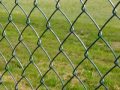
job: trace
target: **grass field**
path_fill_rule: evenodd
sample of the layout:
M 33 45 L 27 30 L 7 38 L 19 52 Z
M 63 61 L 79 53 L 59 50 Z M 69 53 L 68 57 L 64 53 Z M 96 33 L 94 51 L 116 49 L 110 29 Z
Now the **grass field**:
M 114 65 L 115 57 L 105 43 L 100 39 L 90 48 L 88 57 L 89 56 L 99 69 L 103 76 L 111 67 L 115 66 Z M 98 38 L 98 30 L 88 16 L 84 13 L 77 21 L 74 26 L 76 34 L 82 39 L 87 48 Z M 86 4 L 86 8 L 89 13 L 95 20 L 99 26 L 101 28 L 108 19 L 112 14 L 113 8 L 107 0 L 89 0 Z M 105 27 L 103 30 L 103 38 L 108 42 L 115 52 L 118 57 L 120 54 L 120 19 L 114 17 Z M 87 58 L 77 69 L 78 75 L 85 84 L 88 90 L 94 90 L 97 85 L 98 85 L 101 78 L 92 64 L 91 64 Z M 16 56 L 22 64 L 24 68 L 29 62 L 30 55 L 24 45 L 21 43 L 15 48 L 18 43 L 19 34 L 18 32 L 12 23 L 10 23 L 5 30 L 7 38 L 8 38 L 16 52 Z M 66 41 L 63 45 L 64 52 L 68 55 L 72 62 L 75 68 L 84 57 L 85 49 L 75 36 L 72 34 Z M 63 41 L 70 31 L 70 25 L 63 15 L 58 11 L 57 11 L 50 21 L 51 26 L 52 30 L 56 33 L 61 42 Z M 2 53 L 8 62 L 12 56 L 12 50 L 6 39 L 2 39 L 2 33 L 3 29 L 7 25 L 8 21 L 8 14 L 0 3 L 0 24 L 3 28 L 0 27 L 0 40 L 1 38 L 0 45 L 0 53 Z M 72 75 L 73 69 L 65 56 L 61 53 L 53 62 L 53 66 L 59 74 L 65 84 L 69 80 Z M 60 0 L 60 6 L 61 10 L 65 13 L 72 23 L 74 21 L 81 11 L 81 7 L 80 0 Z M 52 60 L 55 56 L 59 51 L 60 44 L 50 30 L 48 30 L 41 39 L 42 43 L 41 44 L 45 49 L 48 53 Z M 38 34 L 39 36 L 43 33 L 46 28 L 47 21 L 39 11 L 35 9 L 30 16 L 30 25 L 32 25 Z M 36 64 L 43 76 L 49 68 L 50 61 L 43 50 L 39 47 L 35 52 L 33 56 L 34 63 Z M 120 90 L 120 68 L 116 66 L 105 78 L 105 84 L 109 90 Z M 28 26 L 25 30 L 22 35 L 23 37 L 23 41 L 27 46 L 32 53 L 37 46 L 38 38 L 33 30 Z M 27 68 L 25 72 L 25 76 L 29 79 L 34 89 L 40 84 L 41 77 L 34 64 L 30 64 L 28 68 Z M 13 24 L 14 22 L 20 32 L 25 28 L 26 24 L 26 17 L 20 8 L 18 6 L 13 10 L 12 14 Z M 55 73 L 51 70 L 44 78 L 45 83 L 50 90 L 61 90 L 61 83 Z M 43 11 L 48 18 L 49 18 L 55 9 L 55 4 L 56 4 L 54 0 L 38 0 L 38 5 Z M 17 59 L 12 58 L 8 66 L 9 66 L 8 70 L 12 73 L 16 81 L 20 80 L 22 72 L 23 71 Z M 14 90 L 15 85 L 14 81 L 11 76 L 7 71 L 2 78 L 3 84 L 7 86 L 8 90 Z M 73 78 L 66 87 L 67 90 L 80 90 L 84 89 L 83 87 L 76 78 Z M 19 5 L 24 8 L 24 9 L 28 15 L 34 6 L 33 5 L 33 0 L 19 0 Z M 23 78 L 22 81 L 18 85 L 19 90 L 31 90 L 29 83 Z M 7 8 L 10 12 L 14 5 L 14 0 L 3 0 L 3 3 Z M 0 74 L 2 75 L 5 70 L 5 66 L 6 64 L 2 56 L 0 56 Z M 120 4 L 117 9 L 117 15 L 120 16 Z M 5 89 L 3 85 L 0 85 L 0 90 L 4 90 Z M 40 86 L 39 90 L 45 90 L 44 86 Z M 120 0 L 113 0 L 113 3 L 115 4 Z M 105 90 L 102 86 L 99 90 Z

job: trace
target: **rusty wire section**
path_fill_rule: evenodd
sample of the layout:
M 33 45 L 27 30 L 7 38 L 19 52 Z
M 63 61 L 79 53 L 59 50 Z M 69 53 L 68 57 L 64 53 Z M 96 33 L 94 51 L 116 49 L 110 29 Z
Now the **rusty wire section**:
M 90 14 L 87 10 L 86 5 L 88 1 L 89 0 L 80 0 L 81 7 L 81 11 L 77 13 L 79 14 L 72 23 L 71 20 L 70 20 L 62 9 L 60 4 L 61 0 L 55 0 L 55 8 L 52 14 L 48 17 L 45 12 L 44 12 L 40 6 L 38 6 L 38 2 L 37 0 L 33 0 L 33 5 L 29 13 L 26 13 L 25 9 L 22 6 L 22 5 L 18 2 L 22 0 L 16 0 L 12 3 L 14 3 L 14 5 L 10 11 L 9 10 L 6 5 L 7 4 L 2 2 L 6 0 L 0 0 L 0 5 L 8 15 L 8 20 L 6 25 L 4 27 L 1 23 L 0 26 L 0 30 L 2 30 L 2 32 L 0 40 L 0 45 L 4 40 L 8 44 L 11 51 L 11 54 L 9 60 L 0 50 L 1 61 L 2 59 L 5 64 L 5 66 L 3 71 L 0 76 L 0 86 L 3 86 L 5 90 L 10 90 L 4 82 L 3 78 L 7 73 L 11 78 L 8 80 L 12 79 L 14 82 L 14 87 L 12 87 L 13 89 L 18 90 L 19 90 L 19 87 L 20 83 L 25 83 L 21 81 L 24 80 L 28 83 L 28 84 L 31 90 L 37 90 L 43 87 L 43 89 L 49 90 L 50 89 L 46 83 L 44 79 L 47 77 L 45 76 L 49 76 L 49 72 L 54 72 L 54 73 L 59 80 L 61 85 L 61 87 L 59 87 L 59 89 L 66 90 L 66 86 L 70 83 L 73 78 L 76 78 L 79 82 L 81 86 L 82 84 L 83 89 L 87 90 L 90 87 L 87 87 L 85 83 L 78 75 L 77 71 L 81 64 L 88 60 L 93 67 L 94 67 L 100 78 L 98 85 L 98 86 L 95 87 L 96 90 L 102 87 L 107 90 L 108 89 L 104 82 L 106 80 L 105 79 L 110 72 L 117 67 L 120 67 L 119 63 L 120 55 L 118 56 L 116 55 L 114 51 L 109 44 L 104 38 L 102 34 L 102 32 L 108 23 L 115 17 L 117 17 L 119 21 L 120 20 L 120 16 L 117 13 L 117 7 L 120 6 L 120 1 L 117 2 L 117 4 L 115 4 L 111 1 L 113 0 L 105 0 L 111 5 L 112 9 L 112 13 L 111 15 L 103 25 L 101 28 L 98 24 L 97 24 L 95 20 Z M 100 39 L 102 40 L 112 53 L 114 55 L 114 59 L 113 66 L 104 74 L 103 75 L 97 66 L 94 62 L 89 56 L 89 51 Z M 96 27 L 98 32 L 98 37 L 87 47 L 80 37 L 79 37 L 75 31 L 74 26 L 77 21 L 83 14 L 90 18 L 90 19 Z M 71 35 L 73 35 L 79 42 L 84 49 L 85 50 L 84 54 L 84 58 L 80 59 L 79 63 L 75 66 L 72 61 L 64 50 L 64 46 L 63 48 L 64 43 L 68 40 Z M 60 39 L 56 33 L 54 31 L 51 24 L 51 20 L 55 15 L 57 12 L 61 13 L 61 14 L 66 20 L 70 26 L 69 28 L 69 32 L 66 37 L 62 40 L 60 40 Z M 72 74 L 68 80 L 66 81 L 63 80 L 54 66 L 54 64 L 53 64 L 57 57 L 62 54 L 64 56 L 71 66 L 73 72 L 71 72 Z M 45 49 L 43 44 L 42 39 L 47 32 L 49 32 L 54 35 L 54 36 L 59 44 L 58 53 L 52 57 L 51 57 L 46 49 Z M 30 19 L 31 15 L 34 11 L 36 8 L 42 16 L 46 21 L 46 28 L 42 33 L 40 36 L 34 27 L 31 25 L 32 21 Z M 42 72 L 41 71 L 35 62 L 33 56 L 34 58 L 34 55 L 39 48 L 42 50 L 48 59 L 48 61 L 49 65 L 47 66 L 48 68 L 44 73 Z M 37 41 L 36 48 L 33 49 L 35 50 L 30 50 L 29 46 L 24 42 L 24 38 L 23 35 L 27 28 L 30 28 L 33 32 L 37 38 Z M 20 31 L 13 19 L 12 16 L 12 14 L 16 8 L 19 8 L 22 12 L 24 15 L 26 19 L 26 23 L 22 30 Z M 27 68 L 32 64 L 37 71 L 39 75 L 38 74 L 39 78 L 40 76 L 38 84 L 36 86 L 32 84 L 28 77 L 25 75 Z M 16 52 L 16 50 L 19 46 L 20 45 L 21 45 L 27 50 L 29 59 L 26 65 L 22 65 L 21 61 Z M 14 45 L 12 45 L 12 43 L 7 36 L 6 29 L 10 25 L 11 25 L 15 28 L 17 33 L 18 33 L 18 40 L 16 44 Z M 18 77 L 20 78 L 18 79 L 17 80 L 9 67 L 13 60 L 15 60 L 18 64 L 19 62 L 19 67 L 22 71 L 20 75 Z

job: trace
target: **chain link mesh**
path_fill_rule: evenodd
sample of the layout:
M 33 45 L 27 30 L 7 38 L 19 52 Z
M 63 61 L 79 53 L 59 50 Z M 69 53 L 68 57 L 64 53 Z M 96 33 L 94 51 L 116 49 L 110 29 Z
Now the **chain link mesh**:
M 109 75 L 111 71 L 115 69 L 119 70 L 120 68 L 119 59 L 120 61 L 120 54 L 116 54 L 116 53 L 109 43 L 109 41 L 105 39 L 103 35 L 103 31 L 109 23 L 113 18 L 117 18 L 119 23 L 120 17 L 119 12 L 120 2 L 119 0 L 115 3 L 111 0 L 102 0 L 111 6 L 111 15 L 107 18 L 105 22 L 100 25 L 96 22 L 96 20 L 89 11 L 87 7 L 89 4 L 89 0 L 78 0 L 80 7 L 77 7 L 80 9 L 76 16 L 74 20 L 68 17 L 66 13 L 62 8 L 62 0 L 46 1 L 46 3 L 49 3 L 48 8 L 52 9 L 53 12 L 49 14 L 43 10 L 45 9 L 42 5 L 46 4 L 40 0 L 32 0 L 28 1 L 20 0 L 14 0 L 16 1 L 11 0 L 7 2 L 7 0 L 0 0 L 0 7 L 2 11 L 0 13 L 1 20 L 0 21 L 0 28 L 1 32 L 0 39 L 0 67 L 2 68 L 0 71 L 0 86 L 1 90 L 29 90 L 58 90 L 56 89 L 68 90 L 69 87 L 73 87 L 71 82 L 73 82 L 75 87 L 81 87 L 78 89 L 69 89 L 72 90 L 77 90 L 81 89 L 86 90 L 90 88 L 87 82 L 92 83 L 86 80 L 91 80 L 89 76 L 85 81 L 83 75 L 87 74 L 83 70 L 88 67 L 92 67 L 93 70 L 86 72 L 92 72 L 97 75 L 96 77 L 97 81 L 91 87 L 96 90 L 98 89 L 102 90 L 106 90 L 110 89 L 106 83 L 106 79 Z M 107 48 L 111 56 L 113 56 L 112 63 L 110 67 L 103 73 L 102 72 L 99 67 L 100 65 L 95 63 L 94 57 L 90 56 L 89 52 L 93 52 L 92 54 L 96 55 L 94 51 L 90 50 L 95 47 L 100 40 Z M 88 22 L 92 23 L 96 30 L 96 36 L 88 46 L 83 39 L 86 37 L 81 37 L 78 33 L 75 27 L 77 22 L 81 27 L 86 27 L 80 25 L 78 21 L 82 18 L 83 14 L 87 18 Z M 73 46 L 72 51 L 77 48 L 76 45 L 83 49 L 77 51 L 81 53 L 77 56 L 76 51 L 74 54 L 76 54 L 74 59 L 71 58 L 71 54 L 67 53 L 69 48 L 71 51 L 72 44 Z M 65 20 L 60 22 L 60 19 L 55 19 L 57 13 Z M 36 13 L 36 18 L 40 14 L 40 18 L 38 18 L 38 24 L 35 23 L 35 17 L 31 17 Z M 60 27 L 54 28 L 56 25 L 58 22 Z M 59 34 L 58 34 L 56 29 L 61 30 Z M 74 17 L 71 10 L 71 15 L 68 16 Z M 4 21 L 3 23 L 1 18 L 6 18 L 8 19 L 3 19 Z M 78 43 L 73 45 L 74 41 L 72 39 Z M 29 6 L 30 1 L 33 5 Z M 76 6 L 72 6 L 69 10 Z M 66 25 L 62 25 L 65 21 Z M 41 27 L 45 27 L 42 31 Z M 77 64 L 76 64 L 74 60 L 77 60 Z M 60 37 L 61 33 L 64 36 Z M 28 4 L 29 9 L 26 8 Z M 2 14 L 3 11 L 6 14 Z M 64 29 L 58 29 L 62 27 Z M 64 75 L 68 75 L 65 78 Z M 14 12 L 17 13 L 19 14 L 14 14 Z M 65 30 L 67 26 L 67 31 Z M 110 31 L 106 33 L 111 33 Z M 80 55 L 82 57 L 77 57 Z M 86 65 L 83 67 L 84 63 Z M 43 23 L 42 26 L 40 23 Z M 78 85 L 75 83 L 79 83 Z M 120 85 L 118 89 L 120 89 Z M 107 66 L 102 65 L 105 67 Z M 84 67 L 81 69 L 79 68 Z M 52 84 L 52 86 L 49 85 Z M 94 80 L 94 76 L 93 77 Z

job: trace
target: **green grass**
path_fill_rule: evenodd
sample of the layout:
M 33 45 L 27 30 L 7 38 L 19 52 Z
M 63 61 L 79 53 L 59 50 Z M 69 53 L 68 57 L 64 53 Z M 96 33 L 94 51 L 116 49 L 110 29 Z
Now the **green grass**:
M 114 56 L 104 42 L 100 39 L 89 51 L 89 56 L 94 62 L 96 64 L 103 75 L 114 65 Z M 93 23 L 86 14 L 83 14 L 77 21 L 74 26 L 76 34 L 83 40 L 84 44 L 88 47 L 95 41 L 98 36 L 98 31 Z M 104 0 L 89 0 L 86 4 L 87 10 L 92 16 L 96 21 L 101 28 L 105 22 L 112 14 L 112 8 L 109 2 Z M 118 18 L 114 17 L 107 25 L 103 30 L 103 36 L 109 43 L 114 50 L 117 56 L 120 55 L 120 21 Z M 91 63 L 87 59 L 77 68 L 78 75 L 85 84 L 89 90 L 93 90 L 99 83 L 100 77 Z M 83 47 L 76 37 L 72 34 L 66 41 L 63 45 L 63 49 L 69 57 L 74 65 L 77 66 L 80 61 L 84 58 L 85 51 Z M 58 11 L 52 18 L 50 21 L 52 29 L 57 35 L 62 42 L 67 35 L 68 35 L 70 26 L 64 16 Z M 59 74 L 62 79 L 65 83 L 69 80 L 72 75 L 73 70 L 70 64 L 62 53 L 54 60 L 54 67 Z M 81 5 L 78 0 L 64 0 L 60 0 L 61 8 L 66 14 L 72 23 L 81 11 Z M 43 37 L 41 38 L 42 42 L 42 46 L 43 46 L 50 56 L 52 58 L 59 52 L 59 48 L 60 44 L 55 37 L 51 32 L 52 31 L 47 31 Z M 31 25 L 34 27 L 38 34 L 40 36 L 46 28 L 46 21 L 42 14 L 36 9 L 32 13 L 30 17 Z M 105 85 L 108 86 L 109 90 L 120 90 L 120 69 L 117 67 L 111 71 L 105 79 Z M 39 68 L 43 75 L 49 68 L 50 63 L 47 57 L 41 48 L 38 48 L 33 56 L 34 62 Z M 38 39 L 33 30 L 29 27 L 27 27 L 22 35 L 23 35 L 23 41 L 29 48 L 31 52 L 37 47 L 37 43 Z M 45 83 L 50 90 L 60 90 L 62 85 L 55 73 L 51 70 L 44 78 Z M 32 84 L 34 88 L 39 85 L 41 77 L 39 73 L 32 63 L 25 71 L 25 76 L 29 79 Z M 26 18 L 22 11 L 21 11 L 19 7 L 16 7 L 12 14 L 13 21 L 20 31 L 21 32 L 26 25 Z M 16 49 L 16 55 L 24 67 L 28 64 L 29 60 L 29 54 L 26 48 L 20 43 Z M 13 47 L 15 47 L 18 42 L 19 34 L 16 29 L 12 24 L 9 24 L 5 31 L 7 36 Z M 42 8 L 42 9 L 48 18 L 55 9 L 55 4 L 54 0 L 40 0 L 37 5 Z M 9 70 L 13 75 L 17 81 L 21 78 L 22 69 L 17 61 L 14 57 L 9 64 Z M 12 51 L 9 44 L 4 38 L 0 43 L 0 51 L 5 57 L 7 61 L 12 57 Z M 66 87 L 67 90 L 80 90 L 84 89 L 83 87 L 76 78 L 73 78 Z M 3 77 L 3 84 L 7 86 L 9 90 L 13 90 L 14 86 L 14 82 L 9 73 L 7 71 Z M 8 15 L 0 3 L 0 23 L 4 28 L 8 21 Z M 18 2 L 23 7 L 27 14 L 29 13 L 33 6 L 33 0 L 26 0 Z M 31 90 L 29 83 L 23 78 L 18 87 L 21 90 Z M 3 0 L 3 3 L 8 9 L 10 11 L 14 5 L 14 0 L 8 1 L 10 0 Z M 4 73 L 5 64 L 4 59 L 0 55 L 0 74 Z M 0 26 L 0 40 L 2 37 L 2 29 Z M 40 86 L 39 90 L 45 90 L 44 86 Z M 4 90 L 3 85 L 0 85 L 0 90 Z M 117 14 L 120 15 L 120 9 L 118 6 L 118 10 Z M 119 0 L 114 0 L 115 5 Z M 102 86 L 99 90 L 105 90 Z

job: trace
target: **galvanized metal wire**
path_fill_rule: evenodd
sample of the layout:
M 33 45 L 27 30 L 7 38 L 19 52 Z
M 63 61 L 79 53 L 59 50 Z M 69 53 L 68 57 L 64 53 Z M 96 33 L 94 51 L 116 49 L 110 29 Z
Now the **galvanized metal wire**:
M 119 1 L 115 4 L 111 1 L 113 0 L 105 0 L 111 5 L 112 9 L 112 13 L 111 14 L 104 24 L 100 27 L 99 25 L 89 12 L 89 11 L 86 7 L 88 0 L 78 0 L 81 2 L 79 2 L 81 6 L 81 10 L 82 11 L 78 12 L 78 16 L 72 22 L 66 14 L 66 12 L 62 10 L 60 3 L 63 0 L 55 0 L 55 8 L 53 12 L 52 12 L 50 16 L 47 16 L 47 15 L 38 4 L 38 1 L 40 0 L 33 0 L 33 6 L 29 7 L 31 8 L 30 12 L 27 13 L 26 11 L 19 2 L 23 2 L 21 0 L 17 0 L 13 1 L 14 0 L 7 2 L 3 2 L 6 0 L 0 0 L 0 5 L 7 14 L 8 16 L 8 20 L 6 21 L 7 23 L 3 26 L 0 20 L 0 29 L 2 33 L 1 34 L 0 43 L 1 45 L 3 41 L 6 41 L 11 51 L 10 58 L 8 58 L 4 55 L 6 54 L 1 52 L 3 51 L 0 51 L 0 55 L 1 59 L 0 60 L 4 62 L 5 65 L 2 73 L 0 71 L 0 86 L 3 86 L 5 90 L 10 90 L 7 85 L 7 84 L 3 83 L 6 81 L 3 78 L 6 74 L 9 75 L 14 82 L 14 87 L 11 87 L 15 90 L 19 90 L 19 84 L 23 82 L 21 81 L 24 80 L 28 83 L 31 90 L 37 90 L 41 88 L 39 87 L 44 87 L 44 89 L 49 90 L 51 90 L 51 88 L 49 88 L 44 79 L 48 76 L 50 72 L 54 72 L 54 73 L 59 80 L 61 85 L 60 89 L 64 90 L 68 89 L 66 87 L 74 78 L 78 80 L 80 84 L 85 90 L 89 89 L 89 87 L 87 87 L 84 81 L 78 75 L 78 68 L 87 60 L 94 68 L 98 74 L 100 78 L 98 85 L 94 89 L 96 90 L 101 88 L 102 87 L 106 90 L 108 90 L 107 86 L 105 84 L 105 80 L 106 78 L 112 70 L 116 68 L 119 69 L 120 69 L 120 63 L 119 65 L 120 55 L 116 55 L 116 53 L 112 47 L 110 46 L 109 42 L 105 39 L 103 35 L 103 31 L 104 29 L 111 20 L 116 17 L 119 21 L 120 20 L 120 16 L 116 13 L 118 12 L 117 9 L 120 5 L 120 1 Z M 89 52 L 92 47 L 96 45 L 96 43 L 100 40 L 102 40 L 114 57 L 114 61 L 113 64 L 105 74 L 102 74 L 97 65 L 95 64 L 94 59 L 89 56 Z M 83 40 L 79 36 L 74 28 L 74 26 L 78 20 L 83 14 L 87 16 L 91 21 L 96 28 L 98 33 L 97 38 L 95 38 L 93 42 L 88 46 L 86 46 Z M 76 65 L 74 65 L 68 54 L 64 50 L 64 45 L 65 43 L 72 35 L 78 40 L 80 44 L 84 49 L 84 58 L 80 58 L 80 60 L 78 64 Z M 61 40 L 53 28 L 52 29 L 51 21 L 55 15 L 58 12 L 64 17 L 69 25 L 69 31 L 65 38 L 62 40 Z M 54 64 L 55 60 L 62 54 L 64 56 L 71 67 L 69 68 L 72 68 L 72 73 L 71 71 L 72 76 L 66 81 L 64 81 L 60 74 L 58 72 Z M 57 48 L 58 52 L 52 57 L 45 48 L 43 44 L 41 43 L 46 43 L 42 41 L 43 37 L 49 32 L 55 37 L 57 42 L 59 43 L 59 47 Z M 45 30 L 43 31 L 41 35 L 37 34 L 40 32 L 36 31 L 36 29 L 32 24 L 32 22 L 30 18 L 33 13 L 36 10 L 40 11 L 39 12 L 45 20 L 46 22 Z M 33 58 L 38 49 L 41 49 L 44 53 L 48 59 L 48 61 L 49 65 L 47 66 L 48 68 L 44 73 L 40 70 L 37 64 Z M 23 35 L 27 28 L 30 28 L 35 36 L 37 37 L 37 41 L 36 46 L 32 51 L 30 48 L 26 43 L 24 40 L 24 39 Z M 16 8 L 19 8 L 24 15 L 25 19 L 26 17 L 26 21 L 25 25 L 21 31 L 15 22 L 14 23 L 13 15 L 12 15 Z M 35 86 L 34 86 L 26 75 L 27 74 L 25 74 L 30 65 L 33 65 L 37 71 L 40 77 L 39 83 Z M 17 48 L 21 45 L 27 50 L 29 59 L 26 65 L 23 65 L 20 58 L 19 58 L 17 53 L 16 52 Z M 17 42 L 14 46 L 13 44 L 10 40 L 6 32 L 6 29 L 10 26 L 8 25 L 12 25 L 15 29 L 18 34 Z M 19 68 L 22 70 L 21 75 L 18 76 L 20 77 L 17 81 L 9 66 L 14 60 L 19 64 Z M 8 8 L 6 3 L 8 3 L 10 2 L 14 3 L 11 10 Z M 63 32 L 62 32 L 63 34 L 65 33 Z M 1 18 L 1 14 L 0 16 Z

